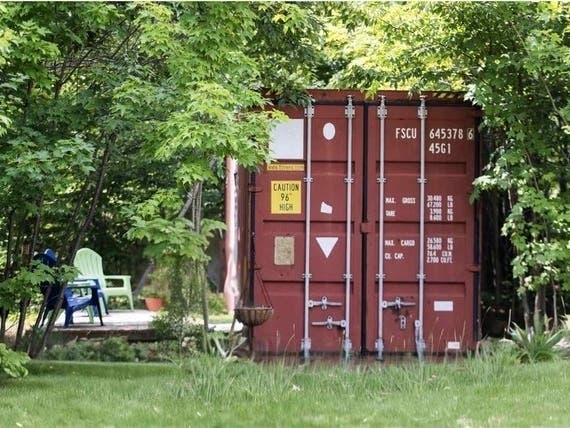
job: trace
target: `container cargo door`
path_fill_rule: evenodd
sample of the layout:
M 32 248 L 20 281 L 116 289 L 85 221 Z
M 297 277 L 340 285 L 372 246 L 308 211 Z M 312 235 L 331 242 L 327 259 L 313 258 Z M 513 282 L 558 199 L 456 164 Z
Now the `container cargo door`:
M 316 104 L 306 109 L 284 109 L 291 120 L 277 127 L 271 146 L 276 161 L 266 166 L 256 175 L 253 187 L 254 197 L 253 267 L 254 303 L 258 305 L 267 304 L 265 294 L 269 295 L 274 309 L 274 317 L 254 330 L 254 348 L 259 352 L 270 354 L 290 353 L 302 351 L 306 356 L 311 352 L 322 353 L 347 353 L 361 349 L 362 325 L 362 278 L 361 274 L 362 252 L 359 225 L 362 217 L 363 111 L 362 105 L 355 107 L 350 98 L 332 103 Z
M 364 101 L 362 94 L 352 91 L 323 91 L 311 91 L 316 102 L 308 108 L 283 109 L 290 119 L 275 129 L 271 145 L 275 161 L 261 168 L 251 184 L 251 246 L 249 283 L 253 285 L 253 304 L 274 306 L 274 318 L 254 328 L 254 347 L 258 353 L 275 354 L 302 352 L 306 356 L 316 353 L 376 352 L 380 357 L 385 352 L 441 353 L 450 350 L 463 351 L 474 346 L 477 335 L 478 298 L 477 293 L 477 211 L 468 203 L 477 164 L 476 129 L 479 111 L 453 96 L 442 99 L 431 93 L 424 101 L 411 99 L 403 92 L 386 92 L 382 101 Z
M 365 333 L 367 350 L 376 352 L 380 358 L 384 352 L 420 352 L 437 353 L 449 350 L 463 350 L 473 346 L 475 338 L 475 272 L 476 268 L 475 211 L 468 201 L 474 177 L 476 110 L 464 104 L 452 105 L 429 99 L 423 108 L 420 101 L 395 102 L 386 97 L 377 109 L 369 109 L 368 169 L 370 173 L 367 180 L 368 211 L 365 216 L 374 224 L 374 238 L 368 240 Z

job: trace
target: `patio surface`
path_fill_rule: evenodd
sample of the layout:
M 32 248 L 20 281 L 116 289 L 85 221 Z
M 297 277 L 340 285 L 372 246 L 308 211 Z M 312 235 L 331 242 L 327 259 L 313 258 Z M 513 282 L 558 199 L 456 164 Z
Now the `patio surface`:
M 151 325 L 152 319 L 160 313 L 141 309 L 132 310 L 124 309 L 115 310 L 111 309 L 108 314 L 103 314 L 103 326 L 101 326 L 98 317 L 94 317 L 93 323 L 90 322 L 87 311 L 78 311 L 73 314 L 73 324 L 67 328 L 63 328 L 64 320 L 64 313 L 59 317 L 55 324 L 55 329 L 63 333 L 68 332 L 75 336 L 83 336 L 87 337 L 112 335 L 110 332 L 117 334 L 123 333 L 130 336 L 133 332 L 137 336 L 141 335 L 148 340 L 155 335 Z M 231 328 L 231 323 L 210 323 L 210 330 L 224 332 L 229 332 Z M 233 331 L 241 331 L 242 326 L 237 320 Z M 203 320 L 197 318 L 194 323 L 201 325 Z
M 149 327 L 152 320 L 158 313 L 140 309 L 131 310 L 125 309 L 120 310 L 110 310 L 108 314 L 103 314 L 103 322 L 105 326 L 130 326 Z M 73 314 L 73 324 L 71 328 L 100 327 L 99 321 L 99 317 L 94 317 L 94 323 L 90 322 L 88 315 L 86 311 L 78 311 Z M 63 312 L 54 325 L 63 328 L 64 320 L 64 315 Z

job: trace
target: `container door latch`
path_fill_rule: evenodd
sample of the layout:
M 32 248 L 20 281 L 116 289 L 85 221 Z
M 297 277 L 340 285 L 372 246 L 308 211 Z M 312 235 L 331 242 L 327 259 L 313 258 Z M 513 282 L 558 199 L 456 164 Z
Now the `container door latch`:
M 334 326 L 342 328 L 346 328 L 346 321 L 344 320 L 335 321 L 332 316 L 328 316 L 326 320 L 327 321 L 324 321 L 312 322 L 312 325 L 317 326 L 325 326 L 327 329 L 332 330 Z
M 414 306 L 417 304 L 414 302 L 407 302 L 403 300 L 399 297 L 396 297 L 394 301 L 390 301 L 384 300 L 382 303 L 382 308 L 386 309 L 388 308 L 392 308 L 396 310 L 400 310 L 404 307 Z
M 307 305 L 308 308 L 312 308 L 316 306 L 320 306 L 322 310 L 326 310 L 329 306 L 342 306 L 342 303 L 329 301 L 328 300 L 327 296 L 323 296 L 320 300 L 308 300 Z

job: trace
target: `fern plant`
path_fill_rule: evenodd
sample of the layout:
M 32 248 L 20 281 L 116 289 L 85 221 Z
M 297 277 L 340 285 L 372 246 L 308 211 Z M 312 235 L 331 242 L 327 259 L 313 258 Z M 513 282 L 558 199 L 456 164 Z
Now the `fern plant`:
M 560 356 L 559 350 L 555 347 L 564 336 L 564 330 L 552 331 L 544 329 L 544 323 L 538 319 L 534 319 L 534 328 L 531 327 L 528 331 L 522 328 L 514 322 L 509 331 L 512 339 L 517 348 L 517 357 L 522 362 L 531 363 L 554 360 Z

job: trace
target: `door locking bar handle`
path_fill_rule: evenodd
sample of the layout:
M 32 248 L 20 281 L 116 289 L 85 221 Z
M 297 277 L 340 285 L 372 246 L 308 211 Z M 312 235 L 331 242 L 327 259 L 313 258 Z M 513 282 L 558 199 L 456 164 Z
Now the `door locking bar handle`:
M 327 329 L 332 330 L 334 326 L 336 326 L 342 328 L 346 328 L 346 320 L 343 320 L 335 321 L 332 316 L 328 316 L 326 320 L 327 321 L 322 321 L 312 322 L 312 325 L 317 326 L 325 326 Z
M 329 306 L 342 306 L 342 303 L 338 302 L 329 302 L 327 296 L 323 296 L 320 300 L 308 300 L 307 305 L 308 308 L 312 308 L 316 306 L 320 306 L 322 310 L 326 310 Z
M 403 301 L 400 297 L 396 297 L 394 301 L 390 301 L 384 300 L 382 303 L 382 308 L 386 309 L 387 308 L 391 307 L 397 310 L 399 310 L 403 308 L 404 307 L 414 306 L 417 304 L 414 302 L 409 302 Z

